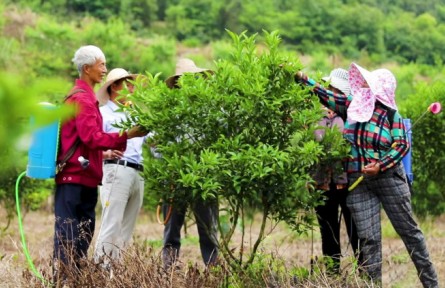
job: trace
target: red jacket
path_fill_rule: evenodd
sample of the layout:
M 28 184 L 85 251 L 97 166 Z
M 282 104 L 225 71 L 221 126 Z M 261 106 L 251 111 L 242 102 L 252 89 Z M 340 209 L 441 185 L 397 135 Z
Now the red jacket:
M 56 184 L 65 184 L 70 183 L 75 184 L 79 184 L 90 187 L 95 187 L 100 184 L 103 176 L 102 165 L 102 152 L 107 149 L 126 150 L 127 137 L 126 132 L 119 136 L 119 133 L 107 133 L 103 132 L 102 123 L 102 119 L 95 94 L 91 87 L 85 81 L 77 79 L 73 90 L 81 89 L 87 92 L 79 92 L 70 97 L 65 103 L 77 105 L 77 113 L 75 117 L 68 120 L 61 124 L 60 139 L 60 143 L 57 161 L 59 162 L 64 158 L 70 148 L 79 136 L 81 141 L 71 158 L 67 161 L 65 166 L 62 171 L 57 174 L 55 178 Z M 89 166 L 84 170 L 78 160 L 78 156 L 82 156 L 90 162 Z

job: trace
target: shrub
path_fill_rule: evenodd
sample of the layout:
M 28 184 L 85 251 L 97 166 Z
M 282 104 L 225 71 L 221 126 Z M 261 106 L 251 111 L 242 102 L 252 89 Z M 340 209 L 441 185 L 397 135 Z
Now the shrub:
M 434 102 L 445 103 L 445 84 L 438 82 L 430 85 L 424 84 L 417 87 L 416 93 L 409 98 L 404 104 L 404 110 L 401 111 L 416 124 L 412 129 L 412 136 L 413 142 L 412 149 L 414 181 L 414 191 L 412 198 L 414 211 L 420 216 L 433 215 L 439 215 L 445 211 L 444 199 L 445 195 L 441 188 L 445 183 L 445 176 L 443 172 L 445 168 L 445 152 L 443 148 L 443 140 L 445 136 L 443 129 L 445 122 L 445 117 L 443 112 L 437 115 L 433 115 L 429 112 L 420 120 L 421 115 L 425 112 L 430 104 Z
M 314 125 L 321 117 L 319 101 L 305 89 L 296 84 L 293 74 L 302 67 L 297 58 L 279 52 L 280 39 L 277 33 L 265 33 L 265 46 L 260 54 L 256 49 L 256 35 L 249 37 L 245 34 L 237 35 L 229 32 L 233 42 L 230 58 L 217 60 L 214 74 L 184 75 L 178 81 L 180 89 L 169 89 L 160 79 L 158 75 L 147 74 L 147 83 L 139 83 L 131 98 L 135 105 L 131 108 L 127 107 L 131 120 L 123 126 L 130 126 L 132 121 L 136 121 L 145 128 L 155 132 L 152 142 L 162 155 L 162 159 L 145 161 L 147 189 L 165 200 L 172 199 L 174 205 L 185 205 L 199 198 L 210 201 L 219 201 L 227 215 L 227 223 L 221 223 L 221 252 L 233 267 L 247 267 L 254 259 L 255 253 L 264 237 L 265 224 L 268 219 L 287 222 L 296 231 L 304 231 L 313 220 L 312 216 L 306 212 L 318 203 L 318 193 L 307 193 L 307 184 L 311 182 L 309 169 L 323 157 L 342 157 L 342 153 L 336 152 L 341 144 L 330 143 L 328 151 L 323 151 L 323 145 L 313 140 Z M 262 213 L 261 230 L 250 252 L 243 244 L 237 244 L 239 254 L 230 248 L 231 240 L 237 230 L 244 236 L 249 209 L 259 209 Z

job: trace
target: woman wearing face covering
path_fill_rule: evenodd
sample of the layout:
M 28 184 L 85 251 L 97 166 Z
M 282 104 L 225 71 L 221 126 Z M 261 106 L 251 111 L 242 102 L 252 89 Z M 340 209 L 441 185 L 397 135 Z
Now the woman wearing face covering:
M 382 275 L 382 250 L 380 204 L 385 211 L 395 230 L 402 239 L 417 270 L 420 281 L 424 287 L 438 287 L 437 275 L 430 259 L 423 234 L 413 217 L 410 198 L 410 193 L 401 159 L 410 150 L 402 118 L 398 112 L 395 100 L 396 81 L 394 76 L 388 69 L 379 69 L 371 72 L 352 62 L 349 71 L 349 83 L 351 87 L 351 94 L 347 96 L 329 91 L 299 71 L 295 76 L 296 80 L 306 85 L 313 86 L 313 91 L 319 98 L 321 102 L 346 120 L 343 135 L 351 145 L 351 155 L 347 163 L 347 172 L 350 183 L 354 183 L 361 175 L 365 178 L 347 195 L 347 205 L 350 210 L 357 228 L 363 259 L 363 269 L 373 281 L 380 284 Z M 391 109 L 395 111 L 392 126 L 388 118 L 388 113 Z
M 324 203 L 315 207 L 317 218 L 319 224 L 322 243 L 322 251 L 324 256 L 327 261 L 326 270 L 328 274 L 340 274 L 340 262 L 342 253 L 340 237 L 341 223 L 341 218 L 343 215 L 346 229 L 353 253 L 356 257 L 360 266 L 361 264 L 361 256 L 359 252 L 359 242 L 356 228 L 346 204 L 346 199 L 348 194 L 348 190 L 347 186 L 348 182 L 347 175 L 343 168 L 343 161 L 339 161 L 332 163 L 320 163 L 315 169 L 313 176 L 317 189 L 323 190 Z M 332 110 L 324 107 L 324 117 L 319 121 L 318 125 L 324 128 L 315 130 L 315 139 L 322 142 L 327 130 L 337 129 L 342 133 L 344 126 L 344 120 Z M 329 82 L 328 89 L 336 93 L 350 95 L 350 87 L 348 79 L 348 71 L 341 68 L 337 68 L 332 70 L 329 76 L 321 79 Z

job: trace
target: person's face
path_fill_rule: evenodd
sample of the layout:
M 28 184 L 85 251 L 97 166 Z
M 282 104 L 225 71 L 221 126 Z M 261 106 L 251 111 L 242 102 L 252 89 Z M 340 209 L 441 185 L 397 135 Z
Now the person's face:
M 133 94 L 134 89 L 134 85 L 129 81 L 132 79 L 125 79 L 124 84 L 127 88 L 131 95 L 132 92 Z
M 91 65 L 85 65 L 85 71 L 88 76 L 93 83 L 97 84 L 101 83 L 107 72 L 106 63 L 104 59 L 97 59 L 95 63 Z
M 327 109 L 326 113 L 328 118 L 332 119 L 335 115 L 335 112 L 333 110 Z
M 327 118 L 328 117 L 330 119 L 331 119 L 335 116 L 335 112 L 332 110 L 326 107 L 323 107 L 323 110 Z
M 129 81 L 132 80 L 128 78 L 126 79 L 122 79 L 115 82 L 111 85 L 111 88 L 114 93 L 115 96 L 119 98 L 116 99 L 123 104 L 125 103 L 126 99 L 125 95 L 119 95 L 119 91 L 123 90 L 126 87 L 130 94 L 133 93 L 134 89 L 134 85 Z
M 115 92 L 119 92 L 120 91 L 126 87 L 130 93 L 133 93 L 134 89 L 134 85 L 129 81 L 132 79 L 128 79 L 122 79 L 117 81 L 112 84 L 112 88 Z

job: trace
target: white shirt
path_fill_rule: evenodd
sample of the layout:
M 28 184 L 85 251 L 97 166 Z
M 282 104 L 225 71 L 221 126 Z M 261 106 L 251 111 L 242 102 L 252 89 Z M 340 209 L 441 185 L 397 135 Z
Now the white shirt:
M 113 132 L 119 132 L 121 128 L 114 127 L 113 125 L 127 120 L 127 115 L 123 112 L 116 112 L 120 108 L 113 102 L 109 100 L 106 104 L 100 107 L 100 111 L 102 115 L 103 119 L 103 130 L 108 133 Z M 142 150 L 142 146 L 146 139 L 150 135 L 143 137 L 136 137 L 127 140 L 127 147 L 124 153 L 124 156 L 120 159 L 130 162 L 139 164 L 143 164 Z

